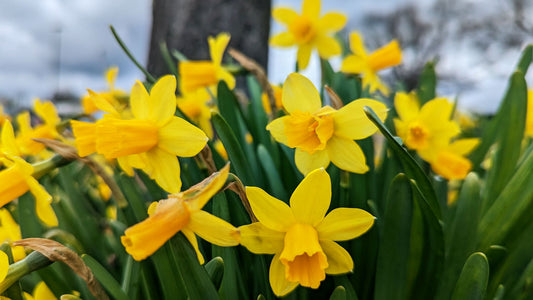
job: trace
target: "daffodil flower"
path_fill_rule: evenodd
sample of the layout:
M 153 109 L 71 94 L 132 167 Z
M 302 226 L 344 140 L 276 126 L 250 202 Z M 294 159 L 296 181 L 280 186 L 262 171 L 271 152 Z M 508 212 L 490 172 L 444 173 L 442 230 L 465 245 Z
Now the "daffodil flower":
M 12 125 L 7 120 L 2 128 L 2 132 L 1 161 L 7 167 L 0 172 L 0 182 L 3 182 L 0 186 L 0 208 L 8 203 L 29 191 L 34 195 L 37 215 L 47 226 L 58 226 L 57 218 L 51 206 L 52 197 L 48 193 L 38 182 L 32 175 L 34 171 L 33 166 L 21 158 L 17 156 L 18 150 L 16 146 Z
M 133 115 L 133 119 L 122 119 L 117 111 L 108 104 L 100 103 L 108 113 L 95 123 L 90 123 L 78 121 L 71 121 L 77 149 L 80 156 L 85 156 L 95 152 L 103 155 L 108 159 L 116 158 L 122 169 L 129 175 L 133 175 L 133 168 L 141 169 L 159 184 L 162 188 L 171 193 L 178 193 L 181 187 L 180 168 L 177 156 L 186 157 L 191 157 L 199 153 L 206 144 L 208 139 L 204 132 L 181 118 L 174 116 L 176 105 L 175 93 L 176 81 L 173 76 L 167 75 L 156 82 L 149 95 L 141 82 L 137 82 L 131 90 L 130 107 Z
M 356 173 L 365 173 L 368 169 L 365 157 L 360 147 L 355 143 L 354 139 L 363 139 L 375 133 L 377 129 L 364 113 L 363 106 L 370 106 L 383 121 L 387 116 L 387 106 L 377 101 L 369 99 L 358 99 L 337 110 L 329 106 L 322 107 L 319 93 L 308 79 L 298 73 L 294 73 L 289 75 L 283 86 L 282 97 L 283 106 L 289 115 L 273 120 L 267 127 L 274 138 L 279 142 L 296 149 L 295 160 L 297 168 L 304 174 L 321 167 L 326 168 L 331 162 L 341 169 Z
M 6 242 L 11 242 L 19 240 L 22 238 L 21 235 L 20 227 L 15 221 L 7 209 L 3 208 L 0 211 L 0 244 Z M 13 256 L 15 262 L 25 257 L 25 252 L 23 246 L 16 246 L 11 248 Z
M 307 67 L 311 54 L 312 50 L 316 48 L 320 57 L 326 59 L 341 54 L 341 45 L 331 35 L 340 30 L 345 26 L 347 19 L 345 15 L 337 12 L 330 12 L 320 17 L 320 0 L 303 0 L 302 5 L 302 14 L 300 15 L 292 9 L 283 7 L 275 8 L 272 13 L 273 18 L 287 27 L 287 31 L 277 34 L 270 39 L 270 44 L 274 46 L 287 47 L 298 46 L 297 59 L 298 68 L 301 70 Z
M 216 92 L 215 88 L 219 81 L 225 81 L 229 88 L 232 89 L 235 87 L 235 78 L 221 65 L 224 52 L 230 40 L 230 35 L 227 33 L 221 33 L 214 37 L 209 37 L 208 39 L 211 61 L 181 61 L 178 66 L 179 67 L 180 81 L 180 91 L 186 94 L 201 89 L 209 88 L 213 89 L 212 92 Z
M 259 222 L 239 227 L 241 235 L 241 244 L 250 251 L 257 254 L 274 254 L 270 267 L 269 281 L 273 291 L 279 297 L 286 295 L 299 285 L 316 289 L 325 278 L 326 274 L 336 275 L 351 272 L 354 266 L 353 261 L 349 253 L 334 241 L 345 241 L 358 237 L 370 229 L 374 222 L 374 217 L 364 210 L 353 208 L 336 208 L 326 215 L 331 202 L 331 183 L 330 178 L 326 171 L 322 168 L 313 171 L 307 175 L 295 190 L 290 199 L 290 206 L 271 196 L 261 189 L 256 187 L 246 187 L 246 193 L 252 209 Z
M 115 66 L 108 68 L 105 72 L 105 76 L 108 86 L 108 90 L 102 92 L 96 93 L 103 98 L 117 109 L 122 110 L 125 105 L 121 105 L 120 99 L 124 99 L 128 97 L 127 93 L 119 89 L 116 89 L 115 86 L 116 79 L 119 69 Z M 94 95 L 90 93 L 82 97 L 82 106 L 85 114 L 91 114 L 99 110 L 99 108 L 94 102 Z
M 352 54 L 348 55 L 343 61 L 341 67 L 342 72 L 353 74 L 361 74 L 363 88 L 368 87 L 371 94 L 377 90 L 381 91 L 384 95 L 388 95 L 389 91 L 385 84 L 380 79 L 377 73 L 380 70 L 394 66 L 401 63 L 402 55 L 398 42 L 395 40 L 369 54 L 365 48 L 362 36 L 357 32 L 352 32 L 350 35 L 349 43 Z
M 465 156 L 469 154 L 479 144 L 480 140 L 477 138 L 470 138 L 466 139 L 459 139 L 454 141 L 437 151 L 435 151 L 433 157 L 426 157 L 431 166 L 432 170 L 437 174 L 448 180 L 459 179 L 464 179 L 472 167 L 472 163 Z
M 136 260 L 142 260 L 153 254 L 157 250 L 168 240 L 180 231 L 184 234 L 196 251 L 200 263 L 204 264 L 204 259 L 198 247 L 198 243 L 195 234 L 213 244 L 221 246 L 234 246 L 239 244 L 239 238 L 237 229 L 227 222 L 206 212 L 201 210 L 208 201 L 224 184 L 229 172 L 229 164 L 222 169 L 186 191 L 170 195 L 168 199 L 155 202 L 149 209 L 149 217 L 143 221 L 127 229 L 121 240 L 128 253 Z

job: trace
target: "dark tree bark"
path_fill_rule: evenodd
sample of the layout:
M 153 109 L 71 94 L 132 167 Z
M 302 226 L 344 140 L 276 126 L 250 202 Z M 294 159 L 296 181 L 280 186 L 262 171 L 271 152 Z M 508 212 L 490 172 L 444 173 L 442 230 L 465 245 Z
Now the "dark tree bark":
M 229 46 L 237 49 L 258 62 L 266 69 L 268 58 L 268 43 L 271 5 L 270 0 L 153 0 L 153 13 L 152 30 L 148 64 L 148 71 L 153 75 L 158 76 L 168 73 L 169 71 L 161 55 L 159 45 L 161 41 L 165 41 L 169 49 L 176 49 L 180 51 L 191 60 L 209 59 L 209 50 L 207 40 L 208 35 L 214 36 L 221 32 L 228 32 L 232 35 Z

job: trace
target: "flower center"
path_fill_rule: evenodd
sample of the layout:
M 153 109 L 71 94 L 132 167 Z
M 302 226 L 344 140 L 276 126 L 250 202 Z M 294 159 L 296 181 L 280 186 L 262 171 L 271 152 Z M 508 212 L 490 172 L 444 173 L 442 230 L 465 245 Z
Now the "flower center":
M 307 112 L 293 111 L 289 117 L 284 119 L 285 135 L 287 136 L 288 146 L 292 148 L 299 148 L 312 154 L 316 151 L 325 149 L 327 142 L 332 136 L 334 132 L 334 124 L 333 119 L 330 115 L 315 116 Z
M 293 282 L 298 282 L 300 285 L 313 288 L 318 288 L 321 281 L 325 279 L 325 270 L 328 266 L 327 258 L 320 245 L 317 232 L 315 228 L 308 224 L 296 223 L 287 231 L 284 240 L 284 247 L 280 256 L 280 260 L 285 267 L 285 276 L 288 281 Z
M 316 33 L 316 30 L 310 20 L 305 16 L 297 16 L 289 26 L 288 30 L 292 33 L 297 43 L 300 44 L 306 43 L 313 39 Z
M 158 128 L 153 122 L 146 120 L 125 120 L 110 118 L 106 118 L 99 120 L 96 124 L 96 151 L 104 156 L 108 159 L 113 158 L 146 152 L 154 147 L 158 144 Z
M 428 141 L 430 135 L 428 130 L 421 123 L 415 122 L 410 125 L 406 142 L 407 146 L 412 149 L 418 150 L 427 147 Z
M 192 92 L 200 88 L 208 87 L 214 85 L 218 83 L 218 79 L 216 75 L 217 70 L 214 64 L 210 61 L 189 61 L 185 62 L 180 62 L 179 66 L 181 90 L 182 93 L 187 93 Z

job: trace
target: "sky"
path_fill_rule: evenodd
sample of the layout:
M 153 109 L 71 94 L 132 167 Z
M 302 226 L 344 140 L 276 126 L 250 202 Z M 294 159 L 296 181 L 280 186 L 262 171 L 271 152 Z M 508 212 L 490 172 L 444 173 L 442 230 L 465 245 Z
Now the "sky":
M 56 90 L 68 91 L 81 95 L 89 88 L 97 91 L 107 89 L 103 74 L 107 67 L 115 65 L 120 69 L 116 86 L 128 91 L 136 79 L 144 79 L 143 75 L 129 60 L 115 41 L 109 29 L 109 24 L 113 26 L 141 63 L 146 63 L 151 22 L 151 0 L 5 0 L 0 2 L 0 99 L 7 96 L 27 106 L 34 97 L 50 98 Z M 490 7 L 480 0 L 446 0 L 447 7 L 438 6 L 438 0 L 380 0 L 378 5 L 374 1 L 358 0 L 351 1 L 337 0 L 322 1 L 322 14 L 328 11 L 346 12 L 349 16 L 348 29 L 342 33 L 347 37 L 349 31 L 357 28 L 365 37 L 365 42 L 371 51 L 397 36 L 390 36 L 387 20 L 402 15 L 403 25 L 409 32 L 411 19 L 404 16 L 415 16 L 427 36 L 433 36 L 434 52 L 422 53 L 425 44 L 402 47 L 404 52 L 403 63 L 399 70 L 405 70 L 418 62 L 438 58 L 437 71 L 439 79 L 438 93 L 444 96 L 459 99 L 459 106 L 475 112 L 488 113 L 495 111 L 523 47 L 533 41 L 531 32 L 522 34 L 513 27 L 510 1 L 495 0 Z M 274 83 L 281 83 L 293 69 L 296 53 L 295 49 L 269 48 L 269 79 Z M 315 52 L 312 57 L 308 68 L 302 72 L 316 84 L 319 80 L 319 60 Z M 273 7 L 286 6 L 300 11 L 301 0 L 273 0 Z M 271 30 L 271 36 L 285 29 L 273 20 Z M 524 16 L 533 16 L 533 5 L 528 5 Z M 331 63 L 334 68 L 340 67 L 340 58 L 332 58 Z M 413 11 L 401 10 L 415 3 Z M 387 71 L 381 75 L 390 77 L 393 72 Z M 533 84 L 533 78 L 530 73 L 527 80 Z M 396 28 L 397 34 L 402 34 L 402 28 Z M 407 36 L 406 40 L 414 38 Z

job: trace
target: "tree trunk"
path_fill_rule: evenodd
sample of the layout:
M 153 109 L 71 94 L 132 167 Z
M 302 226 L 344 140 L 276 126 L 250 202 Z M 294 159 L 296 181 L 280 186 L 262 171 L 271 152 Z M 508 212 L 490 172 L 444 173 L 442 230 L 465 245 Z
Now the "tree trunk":
M 164 40 L 169 49 L 177 49 L 191 60 L 210 59 L 207 37 L 216 35 L 221 32 L 228 32 L 232 35 L 229 47 L 233 47 L 255 60 L 266 69 L 268 58 L 268 42 L 270 23 L 270 15 L 271 5 L 270 0 L 153 0 L 153 15 L 151 39 L 148 63 L 148 71 L 157 77 L 170 72 L 169 71 L 161 55 L 159 44 Z

